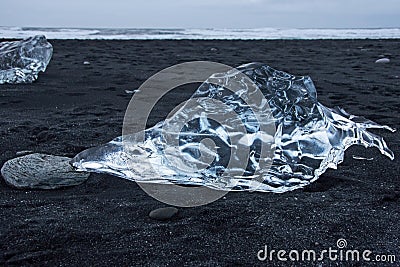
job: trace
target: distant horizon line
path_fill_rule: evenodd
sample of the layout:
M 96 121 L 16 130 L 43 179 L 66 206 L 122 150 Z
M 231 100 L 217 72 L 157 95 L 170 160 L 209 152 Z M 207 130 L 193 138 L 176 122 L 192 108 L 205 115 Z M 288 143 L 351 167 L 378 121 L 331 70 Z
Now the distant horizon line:
M 203 30 L 242 30 L 265 29 L 277 29 L 279 30 L 296 29 L 300 30 L 305 29 L 310 30 L 314 29 L 319 30 L 351 30 L 353 29 L 358 30 L 362 29 L 363 30 L 391 29 L 400 29 L 400 26 L 386 27 L 242 27 L 244 28 L 239 27 L 235 28 L 235 27 L 178 27 L 88 27 L 66 26 L 12 26 L 4 25 L 6 26 L 1 25 L 0 28 L 9 28 L 32 29 L 120 29 L 124 30 L 133 29 L 141 29 L 148 30 L 156 29 L 169 30 L 184 30 L 188 29 Z

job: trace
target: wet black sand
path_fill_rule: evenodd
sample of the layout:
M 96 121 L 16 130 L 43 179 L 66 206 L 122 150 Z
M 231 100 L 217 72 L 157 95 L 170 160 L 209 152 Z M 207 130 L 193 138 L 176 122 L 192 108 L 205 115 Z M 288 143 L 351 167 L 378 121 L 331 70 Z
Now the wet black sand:
M 400 132 L 375 131 L 385 138 L 396 157 L 394 162 L 380 154 L 378 150 L 353 147 L 346 152 L 345 159 L 338 170 L 329 170 L 314 184 L 305 189 L 283 194 L 253 193 L 230 193 L 223 199 L 203 207 L 181 209 L 178 218 L 165 222 L 154 221 L 147 216 L 151 210 L 165 206 L 144 193 L 135 183 L 110 176 L 94 174 L 82 185 L 62 190 L 46 191 L 22 191 L 11 189 L 0 181 L 0 264 L 84 266 L 90 265 L 217 266 L 285 265 L 281 262 L 258 261 L 256 253 L 266 245 L 273 249 L 296 250 L 311 249 L 318 251 L 335 247 L 339 238 L 347 239 L 348 249 L 371 250 L 374 254 L 395 254 L 398 266 L 400 259 L 400 179 L 399 158 Z M 177 63 L 195 60 L 210 60 L 234 66 L 247 62 L 258 61 L 293 74 L 309 74 L 317 87 L 320 102 L 330 107 L 338 105 L 355 115 L 361 115 L 380 123 L 400 129 L 400 40 L 291 41 L 51 41 L 54 46 L 54 54 L 47 71 L 34 83 L 29 85 L 0 85 L 0 166 L 19 151 L 26 150 L 72 157 L 83 149 L 103 143 L 121 134 L 123 116 L 131 95 L 124 90 L 133 90 L 157 71 Z M 176 92 L 174 96 L 165 101 L 152 116 L 150 124 L 160 121 L 171 108 L 191 95 L 187 92 Z M 374 64 L 381 55 L 388 55 L 392 61 L 388 64 Z M 326 265 L 351 265 L 347 262 L 331 261 L 324 259 Z M 352 159 L 353 155 L 375 158 L 371 161 Z M 350 263 L 364 267 L 365 262 Z M 315 266 L 319 262 L 301 264 Z M 91 65 L 84 65 L 83 61 L 90 61 Z

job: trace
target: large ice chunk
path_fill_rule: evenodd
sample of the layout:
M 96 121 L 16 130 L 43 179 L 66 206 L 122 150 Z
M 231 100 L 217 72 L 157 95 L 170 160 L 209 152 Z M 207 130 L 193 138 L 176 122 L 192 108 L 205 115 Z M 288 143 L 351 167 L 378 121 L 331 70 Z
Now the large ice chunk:
M 198 88 L 192 98 L 206 97 L 226 103 L 226 110 L 214 110 L 211 104 L 205 107 L 211 113 L 234 110 L 247 131 L 236 139 L 238 143 L 232 143 L 232 139 L 223 128 L 223 122 L 215 123 L 208 117 L 206 112 L 174 134 L 179 141 L 179 146 L 170 143 L 162 135 L 163 127 L 168 127 L 177 116 L 185 117 L 185 106 L 171 118 L 146 130 L 144 142 L 137 141 L 135 134 L 127 138 L 129 146 L 124 145 L 123 137 L 119 137 L 106 144 L 82 151 L 70 163 L 79 170 L 107 173 L 131 180 L 144 182 L 201 185 L 222 190 L 250 190 L 281 193 L 303 187 L 314 181 L 329 168 L 335 168 L 343 159 L 345 150 L 353 144 L 379 148 L 381 153 L 393 159 L 394 155 L 387 146 L 383 138 L 368 131 L 369 128 L 379 128 L 394 131 L 391 127 L 380 125 L 364 118 L 351 115 L 340 108 L 328 108 L 318 102 L 316 89 L 310 77 L 297 77 L 259 63 L 251 63 L 238 67 L 237 71 L 245 74 L 259 87 L 268 102 L 272 116 L 260 122 L 253 115 L 251 108 L 239 99 L 249 93 L 245 83 L 241 84 L 243 89 L 240 93 L 233 93 L 222 86 L 216 87 L 213 79 L 224 79 L 224 84 L 241 81 L 233 81 L 238 76 L 233 73 L 217 74 L 212 76 Z M 227 157 L 241 159 L 241 149 L 231 150 L 240 146 L 248 148 L 249 156 L 241 175 L 236 175 L 238 170 L 230 169 L 226 161 Z M 273 137 L 267 132 L 261 130 L 261 126 L 272 122 L 276 129 Z M 262 154 L 260 149 L 261 145 L 269 145 L 274 149 L 271 159 L 268 154 Z M 202 164 L 206 167 L 197 172 L 188 166 L 187 171 L 179 165 Z M 202 140 L 212 139 L 217 149 L 211 152 Z M 272 161 L 269 169 L 259 169 L 260 162 Z M 212 162 L 201 160 L 204 154 L 212 155 Z M 222 180 L 222 173 L 226 174 Z
M 15 84 L 16 83 L 30 83 L 36 80 L 40 71 L 44 72 L 52 56 L 53 48 L 51 44 L 46 40 L 45 36 L 40 35 L 32 37 L 20 41 L 8 42 L 4 42 L 0 43 L 0 84 L 9 83 Z

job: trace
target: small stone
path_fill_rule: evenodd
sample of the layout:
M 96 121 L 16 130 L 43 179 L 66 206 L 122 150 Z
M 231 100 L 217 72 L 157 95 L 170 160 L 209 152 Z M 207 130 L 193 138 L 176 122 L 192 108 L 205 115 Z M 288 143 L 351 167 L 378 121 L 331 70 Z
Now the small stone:
M 149 217 L 156 220 L 166 220 L 170 219 L 176 215 L 177 215 L 178 211 L 178 209 L 174 207 L 166 207 L 164 208 L 160 208 L 153 210 L 149 213 Z
M 392 192 L 385 194 L 381 199 L 382 201 L 387 202 L 392 202 L 397 201 L 400 197 L 400 193 L 398 192 Z
M 12 159 L 6 162 L 1 169 L 1 173 L 7 184 L 20 189 L 53 189 L 81 184 L 89 178 L 89 173 L 75 171 L 69 163 L 71 159 L 67 157 L 63 157 L 44 154 L 35 153 Z
M 377 57 L 383 58 L 387 58 L 392 56 L 392 54 L 390 53 L 385 53 L 380 55 Z
M 83 64 L 85 65 L 89 65 L 92 64 L 88 61 L 84 61 Z
M 375 63 L 381 63 L 379 64 L 386 63 L 390 63 L 390 59 L 388 58 L 381 58 L 377 60 L 376 59 Z

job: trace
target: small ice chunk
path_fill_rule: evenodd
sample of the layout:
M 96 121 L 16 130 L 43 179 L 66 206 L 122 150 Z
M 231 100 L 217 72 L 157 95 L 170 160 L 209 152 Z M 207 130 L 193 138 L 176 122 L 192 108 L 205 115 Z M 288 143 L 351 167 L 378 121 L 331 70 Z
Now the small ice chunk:
M 381 58 L 377 60 L 376 59 L 375 63 L 379 63 L 381 64 L 384 63 L 382 64 L 386 63 L 390 63 L 390 59 L 388 58 Z
M 130 94 L 136 93 L 141 91 L 137 89 L 134 90 L 125 90 L 125 93 Z
M 31 154 L 34 152 L 30 150 L 21 150 L 23 151 L 18 151 L 16 152 L 16 156 L 21 156 L 29 154 Z
M 88 61 L 84 61 L 83 64 L 85 65 L 89 65 L 92 64 Z
M 30 83 L 37 79 L 39 72 L 44 72 L 52 56 L 53 48 L 51 44 L 46 40 L 45 36 L 40 35 L 32 37 L 20 41 L 8 42 L 4 42 L 0 43 L 0 84 L 9 83 L 13 84 L 20 83 Z
M 367 158 L 359 156 L 353 155 L 352 158 L 358 160 L 365 160 L 370 161 L 374 159 L 373 157 L 369 158 Z

